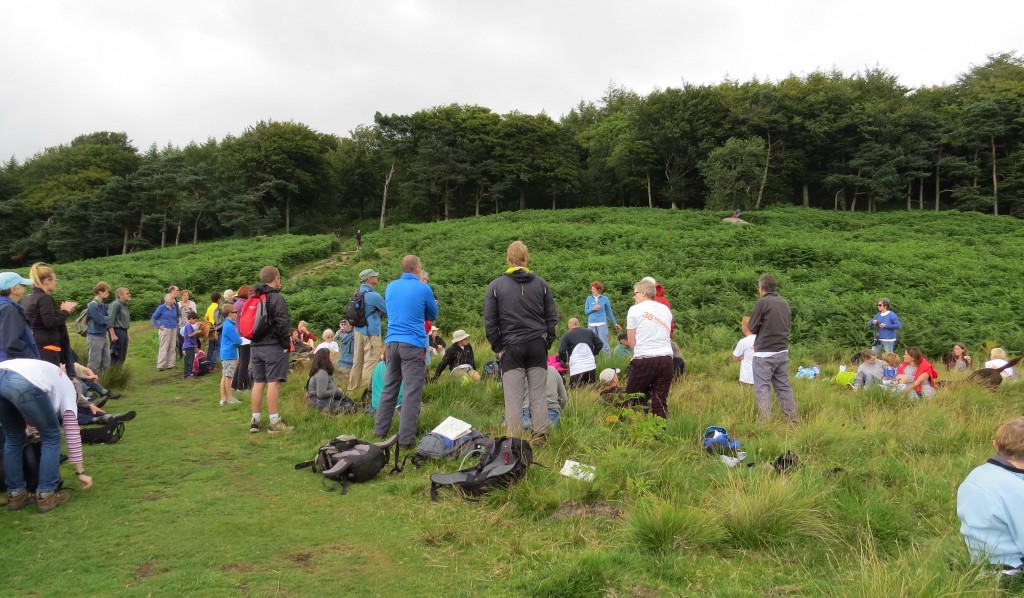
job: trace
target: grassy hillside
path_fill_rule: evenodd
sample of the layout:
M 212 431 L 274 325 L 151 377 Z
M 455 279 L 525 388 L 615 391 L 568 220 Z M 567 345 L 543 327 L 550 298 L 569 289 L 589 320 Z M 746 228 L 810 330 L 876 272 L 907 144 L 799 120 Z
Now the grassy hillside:
M 777 271 L 797 314 L 803 353 L 829 354 L 867 342 L 863 327 L 877 293 L 890 296 L 908 325 L 907 339 L 929 339 L 951 321 L 976 344 L 994 338 L 1014 349 L 1020 322 L 1004 313 L 1019 303 L 1020 264 L 1010 257 L 1020 244 L 1021 228 L 1013 221 L 968 215 L 851 215 L 791 210 L 753 214 L 750 228 L 729 227 L 707 214 L 633 210 L 591 210 L 511 215 L 377 231 L 365 237 L 362 260 L 349 256 L 332 271 L 294 262 L 286 269 L 288 298 L 296 312 L 321 325 L 336 319 L 361 267 L 397 274 L 397 259 L 410 251 L 423 257 L 442 305 L 444 327 L 478 326 L 483 285 L 501 270 L 507 241 L 522 237 L 532 248 L 535 268 L 549 279 L 564 314 L 578 313 L 591 278 L 605 280 L 621 319 L 630 282 L 647 273 L 666 282 L 679 319 L 689 370 L 671 389 L 668 422 L 603 407 L 592 390 L 576 390 L 526 481 L 470 504 L 446 494 L 437 505 L 429 500 L 429 473 L 456 470 L 456 463 L 437 463 L 353 487 L 346 496 L 326 492 L 316 476 L 291 466 L 312 457 L 321 442 L 342 432 L 372 437 L 372 421 L 361 414 L 326 418 L 303 407 L 304 373 L 293 374 L 285 387 L 282 414 L 297 429 L 281 438 L 247 433 L 248 408 L 219 408 L 215 376 L 184 382 L 177 372 L 154 372 L 156 337 L 148 323 L 135 324 L 129 362 L 132 382 L 112 409 L 140 411 L 121 444 L 86 448 L 86 462 L 97 486 L 47 516 L 26 511 L 0 514 L 0 567 L 5 595 L 318 595 L 343 589 L 357 596 L 821 596 L 842 597 L 1000 595 L 993 577 L 970 564 L 958 533 L 954 491 L 965 475 L 989 456 L 995 424 L 1024 410 L 1024 384 L 1005 384 L 994 394 L 962 383 L 940 391 L 933 400 L 913 402 L 875 390 L 855 393 L 829 382 L 838 364 L 823 361 L 824 379 L 793 382 L 803 425 L 794 430 L 778 421 L 755 427 L 756 407 L 729 360 L 738 316 L 753 303 L 755 277 L 763 268 Z M 447 379 L 427 385 L 419 432 L 425 433 L 451 414 L 492 435 L 501 434 L 502 394 L 497 381 L 466 385 Z M 699 436 L 707 425 L 725 425 L 743 444 L 754 467 L 730 469 L 700 449 Z M 598 477 L 590 484 L 557 474 L 566 458 L 596 466 Z M 799 454 L 801 466 L 784 477 L 765 464 L 787 449 Z M 259 262 L 226 275 L 252 276 Z M 69 286 L 69 265 L 60 267 L 61 287 Z M 478 359 L 491 357 L 476 335 Z M 175 283 L 155 273 L 153 285 Z M 624 365 L 602 358 L 599 367 Z M 200 245 L 188 257 L 205 255 Z

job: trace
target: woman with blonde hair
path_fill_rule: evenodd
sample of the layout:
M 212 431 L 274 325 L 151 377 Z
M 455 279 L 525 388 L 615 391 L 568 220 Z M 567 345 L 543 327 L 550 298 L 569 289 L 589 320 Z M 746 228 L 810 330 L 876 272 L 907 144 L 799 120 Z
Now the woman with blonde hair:
M 25 314 L 40 352 L 40 358 L 59 367 L 63 367 L 73 379 L 75 374 L 74 363 L 67 326 L 67 319 L 77 309 L 77 303 L 73 301 L 62 301 L 58 306 L 52 295 L 57 286 L 57 276 L 53 269 L 44 263 L 40 262 L 32 265 L 28 274 L 34 287 L 25 302 Z

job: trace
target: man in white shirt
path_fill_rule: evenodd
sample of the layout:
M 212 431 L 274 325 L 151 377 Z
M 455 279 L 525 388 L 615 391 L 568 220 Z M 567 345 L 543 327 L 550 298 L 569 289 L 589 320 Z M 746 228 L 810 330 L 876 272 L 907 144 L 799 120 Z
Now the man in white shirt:
M 754 344 L 756 339 L 756 335 L 752 334 L 748 328 L 749 316 L 743 316 L 741 323 L 741 329 L 745 337 L 740 339 L 736 345 L 732 354 L 732 361 L 740 361 L 739 382 L 752 387 L 754 383 L 753 376 L 753 366 Z

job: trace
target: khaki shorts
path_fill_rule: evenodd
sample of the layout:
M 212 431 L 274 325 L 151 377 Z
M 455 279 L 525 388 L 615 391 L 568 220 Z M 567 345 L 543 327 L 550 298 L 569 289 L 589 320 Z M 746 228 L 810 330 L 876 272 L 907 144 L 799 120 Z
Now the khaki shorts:
M 222 374 L 222 378 L 233 378 L 235 374 L 237 367 L 238 359 L 234 359 L 230 360 L 221 360 Z

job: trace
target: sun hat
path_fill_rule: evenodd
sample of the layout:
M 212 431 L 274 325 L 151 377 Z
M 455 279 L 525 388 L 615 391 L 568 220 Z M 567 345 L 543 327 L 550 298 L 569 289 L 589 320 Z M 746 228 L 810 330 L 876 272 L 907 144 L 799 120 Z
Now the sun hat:
M 607 368 L 602 370 L 599 377 L 601 385 L 605 385 L 612 382 L 616 376 L 621 370 L 619 369 Z
M 453 333 L 452 342 L 458 342 L 465 339 L 469 338 L 469 334 L 460 328 Z
M 380 273 L 370 268 L 368 268 L 361 271 L 359 275 L 360 281 L 365 281 L 373 277 L 378 277 Z
M 23 285 L 29 287 L 33 285 L 32 281 L 23 277 L 15 272 L 4 272 L 0 274 L 0 290 L 8 290 L 17 285 Z
M 435 326 L 431 326 L 430 333 L 437 332 L 440 330 Z

